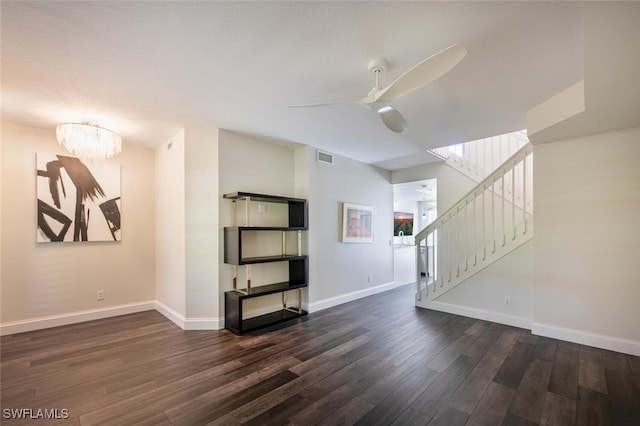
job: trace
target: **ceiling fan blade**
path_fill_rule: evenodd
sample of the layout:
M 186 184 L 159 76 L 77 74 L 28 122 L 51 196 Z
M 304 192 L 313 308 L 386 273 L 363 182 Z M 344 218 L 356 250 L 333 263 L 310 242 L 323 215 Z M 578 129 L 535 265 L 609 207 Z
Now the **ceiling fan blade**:
M 401 133 L 408 128 L 407 122 L 400 112 L 399 112 L 389 105 L 386 105 L 376 111 L 380 116 L 386 127 L 393 131 L 397 133 Z
M 328 102 L 326 103 L 307 104 L 293 105 L 289 105 L 288 108 L 303 108 L 322 107 L 326 106 L 339 105 L 348 104 L 351 102 Z
M 435 80 L 445 74 L 464 58 L 467 52 L 465 48 L 457 44 L 455 44 L 441 51 L 422 61 L 404 73 L 388 86 L 376 95 L 375 102 L 389 103 L 403 95 L 419 88 Z

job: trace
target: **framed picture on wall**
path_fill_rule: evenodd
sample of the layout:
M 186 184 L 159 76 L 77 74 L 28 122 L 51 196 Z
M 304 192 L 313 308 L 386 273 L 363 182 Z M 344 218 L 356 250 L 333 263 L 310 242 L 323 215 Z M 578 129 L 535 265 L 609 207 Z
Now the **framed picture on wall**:
M 394 236 L 408 236 L 413 234 L 413 226 L 414 214 L 407 212 L 394 212 Z
M 85 163 L 76 157 L 43 153 L 36 153 L 37 171 L 37 243 L 69 242 L 121 241 L 121 173 L 119 164 L 109 162 Z
M 341 241 L 344 243 L 369 243 L 373 242 L 373 217 L 374 211 L 373 207 L 348 203 L 343 203 L 342 220 L 342 237 Z

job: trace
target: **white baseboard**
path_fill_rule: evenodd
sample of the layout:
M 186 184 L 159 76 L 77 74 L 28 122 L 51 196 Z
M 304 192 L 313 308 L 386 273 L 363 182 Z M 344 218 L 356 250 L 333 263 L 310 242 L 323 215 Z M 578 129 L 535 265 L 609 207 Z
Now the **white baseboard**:
M 531 329 L 532 324 L 532 320 L 528 318 L 514 316 L 485 310 L 436 301 L 428 302 L 425 301 L 420 303 L 419 307 L 463 316 L 483 320 L 526 329 Z
M 7 335 L 61 326 L 122 315 L 146 311 L 155 309 L 155 305 L 154 301 L 143 302 L 109 307 L 75 312 L 65 314 L 55 315 L 19 321 L 9 322 L 0 324 L 0 335 Z
M 224 318 L 190 318 L 185 321 L 185 325 L 184 330 L 220 330 L 224 328 Z
M 640 342 L 611 336 L 597 334 L 538 323 L 533 322 L 531 330 L 533 334 L 567 341 L 580 344 L 638 356 L 640 356 Z
M 157 300 L 154 303 L 154 308 L 160 313 L 179 327 L 185 330 L 185 324 L 186 318 L 181 314 L 161 302 Z
M 186 318 L 181 314 L 157 300 L 155 302 L 155 309 L 164 316 L 178 326 L 184 330 L 219 330 L 224 328 L 224 319 L 214 318 Z
M 310 303 L 308 307 L 309 312 L 315 312 L 335 306 L 355 300 L 375 294 L 390 290 L 401 285 L 394 282 L 392 282 L 368 288 L 322 300 Z
M 519 317 L 473 308 L 441 302 L 434 301 L 432 302 L 422 302 L 419 307 L 423 307 L 429 309 L 498 323 L 531 330 L 532 334 L 547 337 L 628 354 L 638 356 L 640 356 L 640 342 L 611 336 L 603 335 L 538 323 L 533 322 L 531 319 Z
M 18 321 L 4 323 L 0 324 L 0 336 L 32 331 L 106 318 L 152 310 L 156 310 L 168 319 L 184 330 L 218 330 L 224 328 L 224 319 L 216 318 L 191 318 L 187 319 L 183 316 L 167 306 L 156 300 L 131 304 L 121 305 L 98 309 L 82 311 Z
M 224 318 L 187 318 L 157 300 L 64 314 L 19 321 L 9 322 L 0 324 L 0 332 L 1 336 L 55 327 L 140 312 L 151 310 L 156 310 L 168 319 L 184 330 L 219 330 L 224 328 Z M 531 330 L 533 334 L 567 341 L 623 353 L 640 356 L 640 342 L 611 336 L 603 335 L 538 323 L 534 323 L 531 319 L 519 317 L 469 307 L 434 301 L 432 302 L 422 302 L 420 307 L 439 311 L 498 323 Z M 311 303 L 309 307 L 309 312 L 315 312 L 395 288 L 400 285 L 394 283 L 389 283 L 373 287 Z

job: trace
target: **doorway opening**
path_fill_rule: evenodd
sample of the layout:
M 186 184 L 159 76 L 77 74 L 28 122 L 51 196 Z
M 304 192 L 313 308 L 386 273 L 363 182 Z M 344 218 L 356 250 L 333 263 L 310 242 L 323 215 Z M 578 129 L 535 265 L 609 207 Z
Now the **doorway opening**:
M 394 281 L 400 285 L 415 283 L 417 275 L 416 249 L 414 236 L 437 218 L 437 179 L 426 179 L 417 181 L 397 184 L 393 184 L 394 202 L 394 235 L 393 239 L 394 255 Z M 428 245 L 419 248 L 421 250 L 429 250 Z M 426 267 L 421 266 L 421 270 L 426 270 Z M 422 260 L 426 256 L 420 256 Z

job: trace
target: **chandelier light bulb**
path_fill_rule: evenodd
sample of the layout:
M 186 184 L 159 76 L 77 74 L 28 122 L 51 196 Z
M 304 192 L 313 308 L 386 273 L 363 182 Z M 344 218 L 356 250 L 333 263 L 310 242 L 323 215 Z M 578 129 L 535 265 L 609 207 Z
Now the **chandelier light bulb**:
M 111 157 L 121 151 L 122 140 L 120 135 L 108 129 L 103 128 L 90 123 L 60 123 L 56 129 L 56 135 L 59 144 L 81 159 L 91 160 L 103 160 Z

